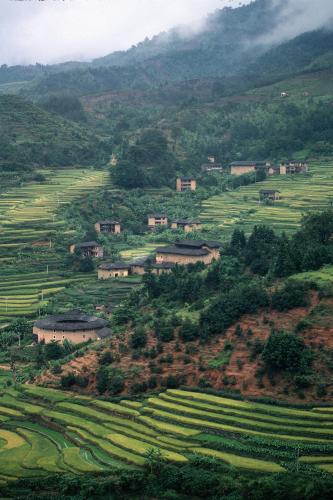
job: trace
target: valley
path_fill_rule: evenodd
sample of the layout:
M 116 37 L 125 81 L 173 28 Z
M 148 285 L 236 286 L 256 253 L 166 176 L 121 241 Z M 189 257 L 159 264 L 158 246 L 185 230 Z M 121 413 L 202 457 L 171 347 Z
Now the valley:
M 333 486 L 333 39 L 329 6 L 325 23 L 300 25 L 303 6 L 289 12 L 284 1 L 254 0 L 248 3 L 217 8 L 196 28 L 177 27 L 145 39 L 130 48 L 92 58 L 54 64 L 0 65 L 0 493 L 1 499 L 74 500 L 199 500 L 203 498 L 234 500 L 319 500 L 331 497 Z

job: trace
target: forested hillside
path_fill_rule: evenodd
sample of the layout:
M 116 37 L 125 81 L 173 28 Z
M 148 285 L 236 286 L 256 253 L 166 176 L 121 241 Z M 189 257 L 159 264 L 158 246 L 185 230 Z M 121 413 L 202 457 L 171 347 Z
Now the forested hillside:
M 108 141 L 101 140 L 91 131 L 70 121 L 64 119 L 53 113 L 48 112 L 19 97 L 5 95 L 0 97 L 0 169 L 10 171 L 31 169 L 38 166 L 94 165 L 106 162 L 109 157 L 111 149 Z

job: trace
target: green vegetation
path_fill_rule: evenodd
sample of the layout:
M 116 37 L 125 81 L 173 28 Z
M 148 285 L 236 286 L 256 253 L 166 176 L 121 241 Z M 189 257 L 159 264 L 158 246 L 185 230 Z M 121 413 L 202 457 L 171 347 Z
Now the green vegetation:
M 206 223 L 208 228 L 220 228 L 222 238 L 228 239 L 234 229 L 239 229 L 248 234 L 255 225 L 265 225 L 281 233 L 292 234 L 298 229 L 303 215 L 311 211 L 324 209 L 330 206 L 331 197 L 330 190 L 333 186 L 333 163 L 324 161 L 310 163 L 310 175 L 280 176 L 269 178 L 263 183 L 258 183 L 243 187 L 236 191 L 229 191 L 221 195 L 215 196 L 202 203 L 203 210 L 199 217 Z M 281 200 L 269 205 L 259 203 L 258 192 L 263 188 L 280 190 L 281 194 Z
M 92 282 L 91 275 L 83 276 L 76 273 L 68 272 L 64 265 L 63 254 L 69 250 L 64 245 L 64 234 L 68 244 L 74 233 L 66 229 L 64 220 L 57 215 L 58 208 L 71 203 L 74 199 L 103 185 L 106 181 L 106 173 L 102 171 L 69 169 L 57 172 L 45 171 L 46 180 L 42 183 L 32 182 L 20 187 L 11 188 L 0 194 L 0 225 L 1 229 L 0 258 L 2 269 L 2 276 L 0 288 L 0 323 L 21 315 L 29 316 L 46 306 L 49 297 L 65 288 L 71 283 Z
M 317 475 L 320 468 L 330 473 L 333 450 L 333 411 L 332 407 L 324 408 L 325 412 L 236 400 L 204 393 L 182 390 L 169 390 L 156 397 L 138 402 L 125 400 L 115 403 L 87 398 L 70 403 L 66 401 L 68 394 L 43 387 L 19 386 L 16 391 L 16 398 L 5 392 L 0 398 L 0 404 L 10 409 L 13 399 L 21 414 L 9 414 L 0 431 L 0 464 L 7 475 L 0 474 L 2 485 L 21 478 L 38 477 L 56 473 L 82 474 L 112 472 L 116 469 L 139 468 L 146 467 L 151 470 L 166 463 L 171 467 L 174 462 L 181 469 L 190 466 L 199 471 L 202 464 L 217 467 L 230 465 L 237 469 L 254 473 L 277 473 L 286 474 L 295 467 L 307 467 L 308 474 Z M 35 405 L 36 399 L 41 402 L 39 406 Z
M 2 132 L 1 139 L 0 170 L 9 171 L 11 175 L 32 170 L 37 166 L 42 167 L 56 166 L 65 167 L 76 164 L 89 166 L 93 164 L 105 164 L 110 154 L 108 144 L 86 128 L 48 112 L 19 97 L 11 95 L 0 95 L 0 125 Z

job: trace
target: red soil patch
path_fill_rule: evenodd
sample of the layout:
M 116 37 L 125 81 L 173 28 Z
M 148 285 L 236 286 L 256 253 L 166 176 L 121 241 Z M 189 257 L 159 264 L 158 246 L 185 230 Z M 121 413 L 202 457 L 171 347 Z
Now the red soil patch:
M 293 331 L 300 320 L 304 320 L 319 301 L 318 297 L 313 295 L 310 308 L 300 308 L 287 312 L 281 313 L 274 311 L 268 314 L 250 315 L 243 317 L 239 323 L 243 332 L 242 336 L 236 336 L 235 331 L 237 324 L 233 325 L 225 334 L 213 338 L 211 342 L 204 345 L 194 342 L 185 344 L 178 340 L 180 351 L 176 351 L 176 340 L 163 344 L 164 352 L 153 359 L 142 356 L 134 361 L 130 350 L 124 353 L 124 346 L 128 345 L 131 331 L 108 340 L 100 345 L 101 351 L 90 350 L 85 356 L 76 359 L 63 366 L 63 374 L 71 372 L 89 377 L 89 384 L 85 392 L 96 393 L 96 372 L 99 367 L 99 355 L 106 350 L 111 350 L 115 360 L 110 367 L 119 369 L 126 374 L 125 388 L 122 394 L 131 394 L 131 386 L 138 382 L 148 382 L 153 375 L 157 380 L 157 390 L 162 389 L 161 382 L 171 375 L 181 378 L 182 385 L 197 386 L 203 378 L 215 389 L 228 389 L 241 392 L 245 396 L 269 397 L 292 402 L 310 402 L 319 400 L 314 386 L 304 391 L 304 398 L 298 393 L 292 381 L 280 375 L 269 380 L 266 374 L 262 375 L 263 365 L 259 356 L 251 358 L 251 353 L 256 342 L 264 342 L 269 336 L 272 326 L 279 330 Z M 306 344 L 316 351 L 324 353 L 333 348 L 333 321 L 332 326 L 316 328 L 310 326 L 300 333 Z M 231 343 L 233 348 L 229 364 L 210 369 L 209 362 L 215 359 L 223 350 L 226 342 Z M 331 373 L 322 356 L 318 356 L 314 363 L 314 370 L 326 380 L 330 380 Z M 37 379 L 37 383 L 58 386 L 60 377 L 47 371 Z M 147 350 L 157 346 L 157 340 L 152 331 L 148 337 Z M 163 369 L 161 374 L 152 374 L 151 363 Z M 162 360 L 169 354 L 173 354 L 173 363 L 167 363 Z M 332 401 L 331 393 L 321 400 Z M 333 301 L 324 301 L 332 306 Z

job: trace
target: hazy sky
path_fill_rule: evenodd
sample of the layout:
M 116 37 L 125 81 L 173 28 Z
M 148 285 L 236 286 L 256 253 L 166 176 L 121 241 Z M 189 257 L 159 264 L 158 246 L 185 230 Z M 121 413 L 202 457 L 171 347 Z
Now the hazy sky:
M 197 25 L 209 12 L 227 5 L 231 6 L 240 4 L 240 0 L 0 0 L 0 64 L 53 63 L 68 60 L 85 60 L 104 55 L 118 49 L 125 49 L 145 38 L 182 23 Z M 244 0 L 247 4 L 250 0 Z
M 206 15 L 218 8 L 249 3 L 252 0 L 34 0 L 0 0 L 0 64 L 56 63 L 71 60 L 86 60 L 105 55 L 116 50 L 129 48 L 133 44 L 180 24 L 189 25 L 195 30 L 203 26 Z M 315 29 L 333 19 L 333 0 L 271 0 L 285 6 L 278 27 L 268 39 L 275 41 L 295 36 L 304 31 Z

